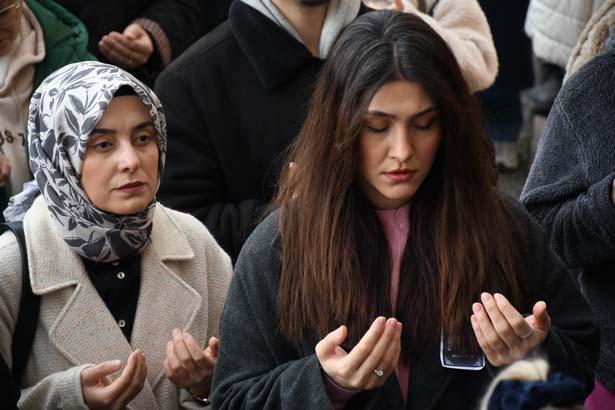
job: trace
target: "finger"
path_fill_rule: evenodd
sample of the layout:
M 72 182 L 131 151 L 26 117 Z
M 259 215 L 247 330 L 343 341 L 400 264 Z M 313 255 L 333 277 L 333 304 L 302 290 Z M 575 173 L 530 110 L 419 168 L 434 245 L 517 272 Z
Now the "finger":
M 127 68 L 131 68 L 133 64 L 131 60 L 123 56 L 118 53 L 106 43 L 101 42 L 99 44 L 99 49 L 102 55 L 106 58 L 111 62 L 119 66 Z
M 550 330 L 550 318 L 547 311 L 547 304 L 543 301 L 539 301 L 533 306 L 534 326 L 541 330 L 546 331 Z
M 378 378 L 375 373 L 373 375 L 377 377 L 376 382 L 376 386 L 382 385 L 387 378 L 393 373 L 397 367 L 401 350 L 401 345 L 402 323 L 396 322 L 395 333 L 393 337 L 392 343 L 389 347 L 380 363 L 376 368 L 384 371 L 384 375 Z
M 137 351 L 132 352 L 128 359 L 127 364 L 122 373 L 118 378 L 109 385 L 104 388 L 104 394 L 112 398 L 112 401 L 114 401 L 123 393 L 130 388 L 130 384 L 136 372 L 139 361 L 139 357 L 140 351 L 136 350 Z
M 175 351 L 176 355 L 179 359 L 181 364 L 190 374 L 194 374 L 198 369 L 198 367 L 187 348 L 184 341 L 183 334 L 179 329 L 174 329 L 172 333 Z
M 494 298 L 491 294 L 484 292 L 481 295 L 481 299 L 492 325 L 500 339 L 504 342 L 509 349 L 516 348 L 520 343 L 520 339 L 512 328 L 503 314 L 500 310 L 499 307 Z
M 10 175 L 11 169 L 11 164 L 9 158 L 5 157 L 4 158 L 2 162 L 2 165 L 0 173 L 0 180 L 3 181 L 8 179 Z
M 166 358 L 169 366 L 171 370 L 171 377 L 168 378 L 179 387 L 183 387 L 188 374 L 186 369 L 182 366 L 179 359 L 176 354 L 173 341 L 167 342 L 167 354 Z
M 483 352 L 486 356 L 489 361 L 493 364 L 498 358 L 497 352 L 492 349 L 487 342 L 485 337 L 482 332 L 477 319 L 475 315 L 471 315 L 471 321 L 472 327 L 478 343 Z
M 393 318 L 389 318 L 386 322 L 384 331 L 368 356 L 362 363 L 349 364 L 351 368 L 358 368 L 358 372 L 360 375 L 379 377 L 375 375 L 374 370 L 377 369 L 387 371 L 390 369 L 386 368 L 380 368 L 379 366 L 384 362 L 384 358 L 388 351 L 395 348 L 396 341 L 395 337 L 397 334 L 397 326 L 399 322 Z M 348 359 L 354 358 L 350 353 Z
M 494 294 L 494 298 L 501 312 L 517 336 L 522 339 L 527 338 L 531 331 L 531 327 L 517 309 L 515 309 L 505 296 L 498 293 Z
M 394 3 L 394 9 L 397 11 L 402 12 L 404 8 L 401 0 L 395 0 Z
M 315 348 L 316 355 L 319 359 L 323 359 L 335 354 L 337 348 L 343 343 L 347 336 L 347 327 L 343 325 L 326 335 L 323 339 L 319 341 Z
M 484 335 L 485 339 L 488 344 L 496 353 L 501 355 L 506 353 L 509 350 L 505 343 L 501 340 L 493 326 L 483 306 L 477 302 L 473 306 L 473 310 L 479 326 L 483 335 Z
M 81 376 L 82 384 L 87 385 L 95 385 L 101 380 L 112 374 L 117 371 L 121 368 L 122 364 L 121 360 L 113 360 L 111 361 L 103 362 L 94 366 L 86 368 L 82 371 Z
M 109 36 L 111 39 L 116 41 L 118 45 L 129 51 L 128 57 L 133 59 L 138 58 L 145 58 L 145 55 L 148 54 L 149 50 L 146 45 L 142 42 L 138 41 L 138 37 L 132 38 L 122 34 L 112 32 Z
M 144 385 L 147 373 L 147 367 L 144 353 L 140 351 L 137 357 L 137 361 L 135 367 L 135 371 L 130 379 L 128 388 L 122 393 L 118 397 L 115 402 L 115 408 L 123 408 L 140 393 Z
M 125 46 L 120 42 L 119 37 L 122 36 L 117 33 L 111 33 L 102 39 L 102 43 L 111 49 L 116 53 L 123 58 L 128 59 L 133 59 L 134 54 L 131 48 Z
M 385 323 L 388 321 L 383 317 L 377 317 L 368 330 L 355 347 L 348 353 L 350 363 L 356 364 L 355 370 L 363 363 L 369 355 L 380 338 L 385 329 Z
M 184 332 L 183 337 L 185 345 L 192 359 L 195 363 L 199 369 L 213 370 L 215 366 L 215 360 L 205 355 L 204 351 L 201 350 L 197 342 L 191 334 Z
M 215 337 L 211 337 L 209 340 L 208 345 L 208 349 L 207 347 L 206 351 L 211 358 L 217 358 L 218 354 L 219 346 L 219 341 L 220 340 Z

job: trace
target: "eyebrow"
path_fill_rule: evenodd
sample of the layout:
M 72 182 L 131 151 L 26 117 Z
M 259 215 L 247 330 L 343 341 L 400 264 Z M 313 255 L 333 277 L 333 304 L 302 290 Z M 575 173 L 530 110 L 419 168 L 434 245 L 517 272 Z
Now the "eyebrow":
M 112 129 L 100 128 L 95 128 L 91 133 L 90 135 L 99 134 L 107 135 L 110 134 L 115 134 L 116 130 Z M 151 126 L 152 127 L 154 127 L 154 123 L 151 121 L 145 121 L 141 123 L 140 123 L 133 128 L 133 132 L 135 130 L 141 130 Z
M 378 116 L 394 119 L 398 117 L 392 114 L 380 111 L 374 110 L 368 110 L 366 113 L 367 115 Z M 411 120 L 431 112 L 437 112 L 437 107 L 433 106 L 414 114 L 410 117 Z

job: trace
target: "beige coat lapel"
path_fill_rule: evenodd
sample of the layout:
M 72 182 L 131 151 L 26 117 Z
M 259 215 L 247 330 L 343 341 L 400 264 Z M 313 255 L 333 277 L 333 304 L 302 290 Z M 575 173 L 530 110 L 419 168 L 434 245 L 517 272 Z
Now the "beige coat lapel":
M 164 375 L 163 362 L 166 356 L 166 343 L 171 340 L 172 330 L 176 328 L 189 331 L 197 314 L 207 315 L 206 309 L 199 313 L 201 306 L 207 306 L 206 295 L 200 296 L 198 292 L 186 283 L 182 277 L 182 272 L 172 270 L 173 262 L 194 259 L 194 253 L 182 231 L 161 207 L 157 207 L 151 244 L 143 254 L 141 288 L 132 336 L 132 346 L 146 351 L 148 366 L 148 380 L 154 390 Z M 207 317 L 198 320 L 204 319 L 203 323 L 207 323 Z

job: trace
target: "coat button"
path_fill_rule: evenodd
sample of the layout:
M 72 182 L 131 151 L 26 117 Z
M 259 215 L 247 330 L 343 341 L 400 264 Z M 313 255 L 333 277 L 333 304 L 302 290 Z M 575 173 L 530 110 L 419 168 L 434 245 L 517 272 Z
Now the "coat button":
M 120 280 L 125 278 L 125 274 L 124 272 L 120 272 L 116 275 L 119 280 L 120 278 Z
M 118 321 L 118 324 L 120 328 L 124 328 L 126 324 L 125 320 L 122 319 Z

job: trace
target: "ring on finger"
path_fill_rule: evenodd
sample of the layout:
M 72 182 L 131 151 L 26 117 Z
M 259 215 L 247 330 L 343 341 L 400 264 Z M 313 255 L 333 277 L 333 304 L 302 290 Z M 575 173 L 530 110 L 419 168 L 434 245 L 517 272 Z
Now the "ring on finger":
M 380 369 L 374 369 L 373 371 L 376 375 L 378 377 L 382 377 L 384 374 L 384 370 Z

